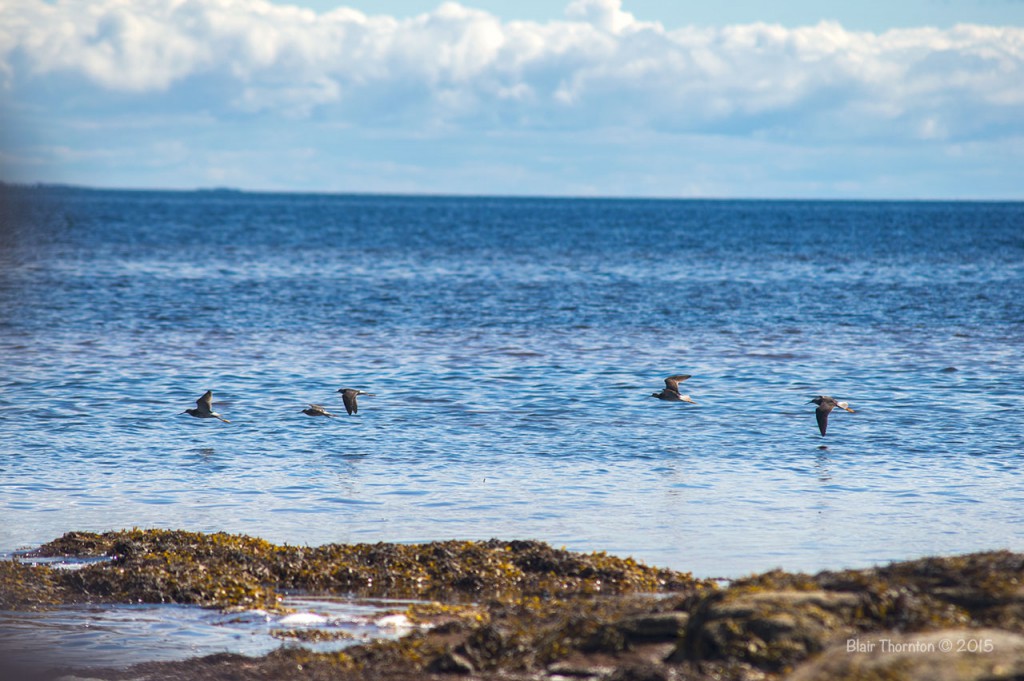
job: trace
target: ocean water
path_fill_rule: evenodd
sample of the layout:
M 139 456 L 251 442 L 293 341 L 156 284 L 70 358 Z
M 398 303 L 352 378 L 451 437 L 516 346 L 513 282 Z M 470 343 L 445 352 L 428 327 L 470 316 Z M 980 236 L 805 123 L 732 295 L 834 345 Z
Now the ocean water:
M 0 553 L 37 546 L 70 530 L 158 527 L 246 533 L 289 544 L 529 537 L 579 551 L 604 551 L 706 576 L 732 577 L 777 567 L 808 571 L 986 549 L 1024 548 L 1024 203 L 674 201 L 257 194 L 232 192 L 140 192 L 5 187 L 0 197 Z M 823 393 L 847 400 L 857 413 L 834 412 L 827 437 L 819 437 L 809 399 Z M 674 373 L 693 374 L 682 386 L 699 404 L 665 403 L 650 397 Z M 229 424 L 180 414 L 208 388 Z M 366 389 L 358 415 L 346 416 L 337 388 Z M 336 419 L 306 417 L 300 412 L 311 401 L 340 414 Z
M 11 664 L 38 666 L 41 661 L 52 666 L 89 667 L 123 667 L 143 662 L 177 660 L 225 652 L 257 657 L 282 647 L 300 647 L 318 652 L 332 652 L 377 639 L 393 639 L 412 632 L 416 628 L 402 613 L 410 601 L 353 600 L 320 596 L 314 599 L 285 597 L 280 605 L 293 611 L 287 614 L 257 610 L 229 612 L 172 604 L 83 604 L 42 611 L 0 612 L 0 672 L 5 680 L 19 678 L 5 673 Z M 327 640 L 303 640 L 302 633 L 320 632 Z

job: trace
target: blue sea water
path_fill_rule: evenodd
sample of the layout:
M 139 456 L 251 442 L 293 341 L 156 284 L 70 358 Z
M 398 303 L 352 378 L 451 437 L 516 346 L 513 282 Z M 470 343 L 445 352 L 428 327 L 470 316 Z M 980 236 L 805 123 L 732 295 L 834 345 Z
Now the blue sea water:
M 5 187 L 0 221 L 0 553 L 32 547 L 72 530 L 102 531 L 135 526 L 246 533 L 289 544 L 532 537 L 575 550 L 600 550 L 706 576 L 736 576 L 777 567 L 810 571 L 985 549 L 1024 547 L 1024 203 L 678 201 L 317 195 L 216 192 L 143 192 Z M 835 412 L 823 440 L 807 400 L 821 393 L 847 400 L 857 413 Z M 699 404 L 663 403 L 650 397 L 674 373 L 693 374 L 682 386 Z M 208 388 L 229 424 L 180 414 Z M 339 387 L 366 389 L 356 417 L 344 414 Z M 311 418 L 300 412 L 311 401 L 341 414 L 337 419 Z

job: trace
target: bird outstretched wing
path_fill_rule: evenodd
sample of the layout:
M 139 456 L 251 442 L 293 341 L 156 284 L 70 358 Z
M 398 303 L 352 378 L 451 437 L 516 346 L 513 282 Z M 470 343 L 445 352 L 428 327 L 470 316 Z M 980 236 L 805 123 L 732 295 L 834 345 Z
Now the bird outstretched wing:
M 817 422 L 821 435 L 825 436 L 827 428 L 828 417 L 831 410 L 831 406 L 826 406 L 824 403 L 816 409 L 815 413 Z
M 354 414 L 358 412 L 357 397 L 357 391 L 352 389 L 345 389 L 342 393 L 343 400 L 346 410 L 349 415 Z
M 212 412 L 212 391 L 208 390 L 196 401 L 197 407 L 201 410 L 209 411 Z
M 665 378 L 665 382 L 666 386 L 669 390 L 678 391 L 678 383 L 686 380 L 690 378 L 690 375 L 673 375 Z

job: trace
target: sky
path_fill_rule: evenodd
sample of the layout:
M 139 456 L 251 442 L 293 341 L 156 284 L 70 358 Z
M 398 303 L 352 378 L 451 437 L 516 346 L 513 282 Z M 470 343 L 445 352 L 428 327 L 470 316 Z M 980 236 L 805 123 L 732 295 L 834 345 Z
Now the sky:
M 498 1 L 338 0 L 1 0 L 0 5 L 0 181 L 109 187 L 182 189 L 228 187 L 250 190 L 486 195 L 740 198 L 1024 200 L 1024 0 L 892 0 L 698 3 L 645 0 Z

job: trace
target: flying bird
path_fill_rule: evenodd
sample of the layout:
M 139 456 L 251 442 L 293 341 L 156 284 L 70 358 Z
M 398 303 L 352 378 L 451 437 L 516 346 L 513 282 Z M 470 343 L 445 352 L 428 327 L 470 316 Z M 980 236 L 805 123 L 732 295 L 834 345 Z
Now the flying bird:
M 231 422 L 212 410 L 212 390 L 207 390 L 200 398 L 196 400 L 197 407 L 183 411 L 182 414 L 186 413 L 194 417 L 201 418 L 216 418 L 226 423 Z
M 357 396 L 361 395 L 372 396 L 376 395 L 359 390 L 348 388 L 344 388 L 337 391 L 342 394 L 343 401 L 348 414 L 350 415 L 358 413 Z
M 302 413 L 311 416 L 316 416 L 335 417 L 336 415 L 327 411 L 323 406 L 310 403 L 308 408 L 302 410 Z
M 690 378 L 690 375 L 673 375 L 664 379 L 666 387 L 659 392 L 652 393 L 651 397 L 667 401 L 680 401 L 695 404 L 697 403 L 687 395 L 682 395 L 679 390 L 678 384 Z
M 851 413 L 855 413 L 853 409 L 849 408 L 848 403 L 839 401 L 829 396 L 819 396 L 809 401 L 808 404 L 813 403 L 818 405 L 815 412 L 817 423 L 822 437 L 824 437 L 826 433 L 829 415 L 836 406 Z

